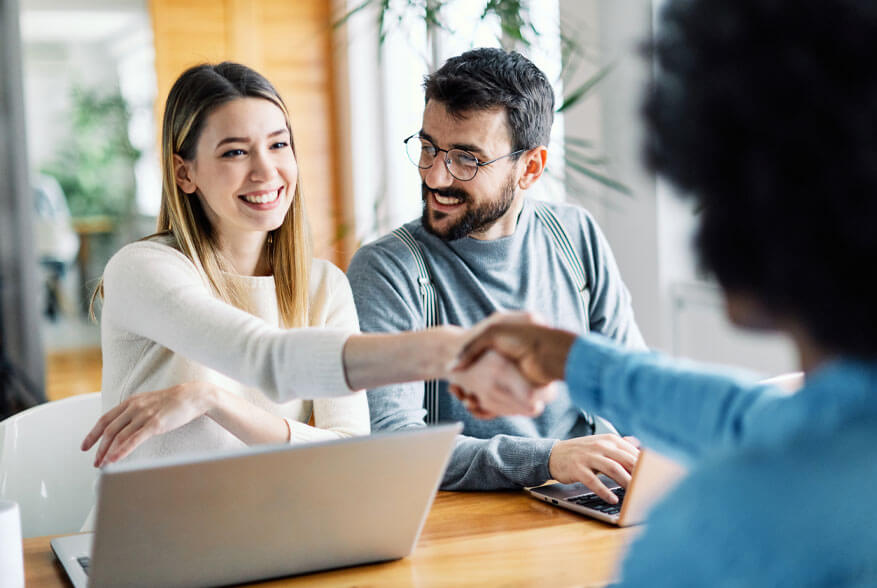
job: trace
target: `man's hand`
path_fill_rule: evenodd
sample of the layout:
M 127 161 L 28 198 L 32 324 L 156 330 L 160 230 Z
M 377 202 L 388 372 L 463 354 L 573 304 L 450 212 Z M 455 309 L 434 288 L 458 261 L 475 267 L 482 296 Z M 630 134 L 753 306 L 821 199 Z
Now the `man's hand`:
M 497 321 L 492 317 L 492 322 L 472 338 L 462 351 L 459 362 L 451 376 L 451 391 L 477 416 L 484 418 L 500 415 L 520 414 L 534 416 L 542 412 L 545 404 L 554 398 L 555 390 L 548 385 L 564 376 L 566 358 L 575 339 L 574 333 L 537 325 L 528 320 Z M 507 360 L 502 363 L 486 354 L 491 351 L 502 356 Z M 511 365 L 516 367 L 514 377 L 509 374 Z M 505 376 L 510 382 L 503 382 Z
M 613 434 L 600 434 L 559 441 L 554 445 L 549 458 L 549 472 L 552 478 L 562 483 L 570 483 L 581 482 L 603 499 L 611 504 L 617 503 L 618 499 L 600 480 L 596 475 L 602 473 L 626 488 L 630 481 L 631 475 L 639 455 L 638 442 L 633 436 L 623 438 Z
M 546 403 L 552 401 L 556 393 L 552 385 L 535 390 L 526 379 L 521 375 L 516 366 L 503 356 L 488 349 L 467 369 L 453 371 L 449 377 L 449 391 L 457 397 L 472 414 L 478 418 L 486 419 L 504 415 L 521 415 L 535 417 L 542 413 Z
M 490 325 L 465 345 L 461 354 L 457 369 L 464 370 L 486 351 L 491 349 L 501 354 L 517 365 L 523 376 L 535 387 L 545 386 L 555 380 L 563 379 L 567 356 L 576 338 L 575 334 L 567 331 L 526 323 L 507 323 L 503 322 Z

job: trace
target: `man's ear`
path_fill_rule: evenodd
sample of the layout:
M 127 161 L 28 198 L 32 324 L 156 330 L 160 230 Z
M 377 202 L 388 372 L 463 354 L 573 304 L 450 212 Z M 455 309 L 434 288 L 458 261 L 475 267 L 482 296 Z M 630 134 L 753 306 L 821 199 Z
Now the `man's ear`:
M 518 181 L 518 185 L 520 189 L 525 190 L 532 186 L 541 176 L 547 163 L 547 148 L 544 146 L 539 146 L 525 152 L 520 158 L 524 166 L 524 171 Z
M 173 154 L 174 176 L 175 180 L 180 190 L 187 194 L 191 194 L 196 192 L 197 187 L 191 177 L 191 164 L 182 159 L 179 155 Z

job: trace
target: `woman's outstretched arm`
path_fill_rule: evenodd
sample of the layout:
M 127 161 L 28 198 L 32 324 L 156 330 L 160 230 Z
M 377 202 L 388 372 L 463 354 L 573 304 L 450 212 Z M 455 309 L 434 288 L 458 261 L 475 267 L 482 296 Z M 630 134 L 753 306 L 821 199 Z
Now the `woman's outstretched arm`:
M 138 242 L 123 248 L 109 263 L 104 275 L 105 301 L 102 318 L 111 328 L 148 339 L 249 386 L 257 387 L 276 403 L 295 399 L 346 395 L 355 390 L 402 382 L 427 380 L 444 377 L 466 337 L 462 329 L 448 326 L 410 333 L 359 335 L 350 329 L 324 328 L 284 329 L 270 326 L 260 319 L 216 298 L 199 276 L 191 261 L 170 247 L 153 242 Z

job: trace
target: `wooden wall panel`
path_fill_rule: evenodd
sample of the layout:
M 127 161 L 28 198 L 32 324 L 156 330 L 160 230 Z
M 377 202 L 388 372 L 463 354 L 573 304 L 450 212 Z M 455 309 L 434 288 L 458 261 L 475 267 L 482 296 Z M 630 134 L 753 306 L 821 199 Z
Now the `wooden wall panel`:
M 150 0 L 150 10 L 153 26 L 158 93 L 157 113 L 161 115 L 168 92 L 174 81 L 183 70 L 192 65 L 207 61 L 217 61 L 228 58 L 229 53 L 226 41 L 226 25 L 227 17 L 224 3 L 216 0 L 188 0 L 181 2 L 170 0 Z
M 272 82 L 286 102 L 290 112 L 299 163 L 302 186 L 314 236 L 315 254 L 345 267 L 352 252 L 349 248 L 351 238 L 339 243 L 337 239 L 344 201 L 339 192 L 339 176 L 335 122 L 330 3 L 322 0 L 150 0 L 154 28 L 158 89 L 161 103 L 157 108 L 159 122 L 167 93 L 176 77 L 187 67 L 205 61 L 235 60 L 255 68 Z

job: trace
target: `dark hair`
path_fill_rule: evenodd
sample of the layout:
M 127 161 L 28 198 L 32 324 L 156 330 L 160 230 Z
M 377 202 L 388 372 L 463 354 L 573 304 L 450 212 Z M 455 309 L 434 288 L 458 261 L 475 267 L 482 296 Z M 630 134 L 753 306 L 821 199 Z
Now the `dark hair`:
M 479 111 L 500 107 L 506 108 L 514 151 L 548 144 L 553 120 L 554 98 L 552 87 L 541 70 L 519 53 L 490 48 L 482 48 L 468 51 L 459 56 L 451 58 L 437 71 L 425 77 L 424 86 L 426 103 L 432 100 L 440 101 L 452 116 L 462 116 L 473 111 Z
M 871 275 L 877 266 L 877 30 L 877 3 L 865 0 L 678 0 L 669 2 L 661 14 L 653 51 L 659 71 L 644 107 L 648 131 L 644 154 L 651 166 L 697 202 L 701 217 L 695 244 L 702 267 L 714 273 L 725 290 L 752 295 L 776 313 L 800 321 L 813 338 L 828 349 L 872 358 L 877 352 L 877 280 Z

